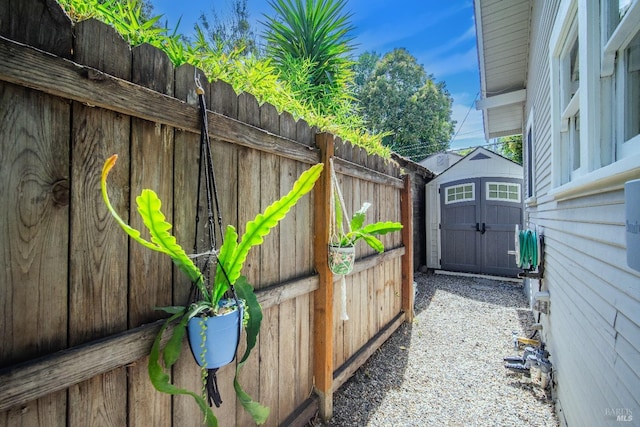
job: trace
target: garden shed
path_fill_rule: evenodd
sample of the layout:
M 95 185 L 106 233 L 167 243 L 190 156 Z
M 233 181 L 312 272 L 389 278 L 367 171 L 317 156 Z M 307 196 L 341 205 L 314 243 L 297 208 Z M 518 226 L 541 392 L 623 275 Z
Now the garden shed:
M 518 272 L 514 256 L 507 252 L 514 250 L 514 226 L 522 223 L 522 166 L 500 155 L 479 146 L 463 158 L 444 171 L 426 185 L 427 222 L 426 227 L 426 241 L 427 267 L 433 269 L 506 276 L 515 276 Z

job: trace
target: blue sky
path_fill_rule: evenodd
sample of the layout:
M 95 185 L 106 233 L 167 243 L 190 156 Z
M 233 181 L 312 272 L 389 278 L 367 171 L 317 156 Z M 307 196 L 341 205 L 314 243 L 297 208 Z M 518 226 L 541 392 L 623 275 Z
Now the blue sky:
M 457 122 L 455 138 L 450 148 L 462 148 L 485 144 L 482 126 L 482 114 L 472 106 L 480 88 L 475 34 L 473 0 L 348 0 L 346 9 L 352 13 L 351 23 L 356 27 L 354 32 L 357 49 L 356 54 L 373 50 L 382 55 L 396 48 L 406 48 L 436 81 L 444 81 L 454 101 L 453 117 Z M 229 13 L 231 0 L 152 0 L 155 15 L 164 15 L 162 22 L 166 22 L 173 29 L 181 16 L 182 18 L 179 29 L 180 33 L 189 34 L 202 11 L 209 15 L 212 7 L 223 16 Z M 247 7 L 256 32 L 261 34 L 262 28 L 258 22 L 263 19 L 263 15 L 272 11 L 266 0 L 247 0 Z

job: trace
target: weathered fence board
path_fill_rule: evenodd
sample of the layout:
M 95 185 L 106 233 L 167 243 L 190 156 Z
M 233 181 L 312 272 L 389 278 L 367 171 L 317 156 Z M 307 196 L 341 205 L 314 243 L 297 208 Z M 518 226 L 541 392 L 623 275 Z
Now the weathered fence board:
M 103 160 L 114 153 L 129 153 L 130 119 L 117 113 L 99 108 L 92 108 L 80 103 L 73 102 L 72 171 L 71 181 L 75 190 L 71 193 L 70 292 L 69 346 L 73 346 L 126 330 L 128 258 L 127 239 L 108 215 L 100 199 L 94 198 L 100 191 L 99 177 L 94 174 Z M 116 426 L 126 423 L 127 413 L 126 394 L 120 391 L 126 389 L 126 369 L 121 367 L 69 387 L 69 424 L 74 425 L 90 425 Z M 94 20 L 88 20 L 77 25 L 73 57 L 79 62 L 124 79 L 130 79 L 131 58 L 129 45 L 112 29 Z M 114 206 L 128 220 L 129 192 L 119 190 L 129 188 L 129 156 L 120 159 L 119 167 L 109 179 L 112 184 L 111 199 Z M 95 282 L 103 284 L 96 289 Z M 97 43 L 103 39 L 107 43 Z
M 198 243 L 206 242 L 205 206 L 196 207 L 200 137 L 200 120 L 193 66 L 173 67 L 165 55 L 147 44 L 130 48 L 112 28 L 93 20 L 73 25 L 61 18 L 54 0 L 7 1 L 0 8 L 0 180 L 0 236 L 3 242 L 0 326 L 3 344 L 0 348 L 0 425 L 158 425 L 201 426 L 201 415 L 192 399 L 163 395 L 154 390 L 147 377 L 147 355 L 159 324 L 149 323 L 164 316 L 153 307 L 188 303 L 191 284 L 169 260 L 130 241 L 108 214 L 100 195 L 100 172 L 105 159 L 116 152 L 120 158 L 109 178 L 109 196 L 118 213 L 135 228 L 144 229 L 134 201 L 144 187 L 155 190 L 163 202 L 162 208 L 179 243 L 190 252 L 194 241 L 196 211 L 200 217 Z M 340 320 L 339 280 L 327 270 L 330 189 L 329 160 L 332 156 L 350 216 L 365 202 L 372 202 L 366 221 L 408 221 L 400 209 L 406 189 L 397 165 L 314 129 L 245 93 L 237 95 L 226 82 L 210 83 L 200 76 L 208 109 L 208 123 L 223 224 L 232 224 L 242 236 L 246 222 L 290 190 L 296 178 L 324 155 L 325 171 L 313 194 L 306 195 L 259 247 L 249 253 L 243 272 L 256 288 L 265 316 L 255 349 L 239 376 L 245 391 L 272 410 L 266 425 L 300 424 L 318 409 L 323 417 L 332 415 L 332 393 L 398 327 L 411 303 L 407 296 L 407 235 L 381 236 L 387 250 L 380 255 L 362 243 L 358 247 L 356 269 L 346 278 L 349 321 Z M 253 422 L 234 398 L 235 362 L 217 372 L 224 405 L 213 409 L 223 425 L 249 426 Z M 173 382 L 191 390 L 201 390 L 200 369 L 186 356 L 173 367 Z M 52 30 L 51 39 L 60 41 L 56 51 L 42 35 Z M 27 21 L 21 30 L 15 23 L 18 17 Z

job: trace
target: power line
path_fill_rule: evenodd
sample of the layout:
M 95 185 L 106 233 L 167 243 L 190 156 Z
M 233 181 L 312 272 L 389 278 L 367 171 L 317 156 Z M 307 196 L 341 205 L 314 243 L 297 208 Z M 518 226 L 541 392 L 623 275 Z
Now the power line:
M 454 142 L 456 138 L 464 124 L 476 102 L 478 98 L 480 92 L 478 91 L 466 114 L 464 118 L 453 137 L 450 142 L 450 144 Z
M 445 152 L 457 152 L 466 150 L 478 147 L 487 147 L 491 146 L 507 144 L 507 143 L 512 142 L 507 140 L 501 141 L 497 139 L 493 141 L 495 142 L 486 143 L 488 144 L 469 146 L 469 147 L 454 149 L 450 149 Z

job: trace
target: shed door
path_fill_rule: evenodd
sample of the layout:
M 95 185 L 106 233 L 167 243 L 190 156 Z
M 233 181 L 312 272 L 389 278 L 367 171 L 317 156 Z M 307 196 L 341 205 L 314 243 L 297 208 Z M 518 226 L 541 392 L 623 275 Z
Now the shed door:
M 521 224 L 522 214 L 522 180 L 499 178 L 477 178 L 443 184 L 440 189 L 441 205 L 441 267 L 446 270 L 506 276 L 516 276 L 519 271 L 513 255 L 509 255 L 508 251 L 514 250 L 514 232 L 515 224 Z

